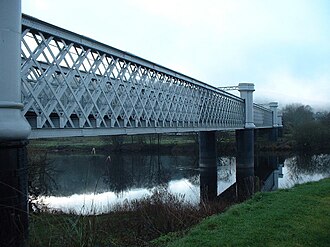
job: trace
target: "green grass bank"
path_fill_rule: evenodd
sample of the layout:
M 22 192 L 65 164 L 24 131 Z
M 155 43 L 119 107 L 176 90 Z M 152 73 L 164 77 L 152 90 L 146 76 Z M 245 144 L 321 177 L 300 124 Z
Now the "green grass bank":
M 207 246 L 330 246 L 330 178 L 320 181 L 296 186 L 292 188 L 269 193 L 258 193 L 251 199 L 241 204 L 233 206 L 224 213 L 212 216 L 206 219 L 191 229 L 182 237 L 177 236 L 181 234 L 171 234 L 162 237 L 153 242 L 158 246 L 180 247 Z
M 47 246 L 100 247 L 105 246 L 168 246 L 172 247 L 179 246 L 330 246 L 330 178 L 320 181 L 296 186 L 290 189 L 281 190 L 274 192 L 258 193 L 251 199 L 243 203 L 232 206 L 225 212 L 205 218 L 209 214 L 205 212 L 203 221 L 200 217 L 203 213 L 195 210 L 188 205 L 181 204 L 180 200 L 170 195 L 165 196 L 165 203 L 163 202 L 164 196 L 159 194 L 154 198 L 140 201 L 133 204 L 129 204 L 116 213 L 111 213 L 94 216 L 75 215 L 59 213 L 32 213 L 30 219 L 30 246 L 41 247 Z M 189 230 L 185 230 L 188 226 L 196 225 Z M 166 235 L 165 232 L 175 232 Z M 164 235 L 158 239 L 158 235 Z

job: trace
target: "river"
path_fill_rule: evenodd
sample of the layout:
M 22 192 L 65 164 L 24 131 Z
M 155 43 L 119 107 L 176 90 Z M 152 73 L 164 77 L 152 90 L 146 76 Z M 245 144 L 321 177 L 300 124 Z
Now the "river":
M 98 214 L 110 211 L 113 205 L 127 201 L 141 198 L 152 194 L 155 189 L 163 188 L 172 193 L 180 194 L 186 201 L 197 205 L 203 196 L 204 188 L 207 188 L 207 193 L 219 195 L 226 191 L 227 194 L 229 188 L 239 181 L 246 172 L 236 171 L 236 158 L 231 156 L 219 156 L 217 162 L 217 167 L 213 169 L 199 169 L 197 156 L 161 155 L 121 154 L 86 154 L 82 155 L 62 154 L 55 153 L 47 156 L 48 163 L 43 170 L 45 174 L 38 177 L 46 187 L 42 195 L 37 198 L 50 208 L 81 214 Z M 294 155 L 270 155 L 263 152 L 255 156 L 255 166 L 252 172 L 258 182 L 255 190 L 268 191 L 280 188 L 289 188 L 296 184 L 319 180 L 330 176 L 330 154 Z

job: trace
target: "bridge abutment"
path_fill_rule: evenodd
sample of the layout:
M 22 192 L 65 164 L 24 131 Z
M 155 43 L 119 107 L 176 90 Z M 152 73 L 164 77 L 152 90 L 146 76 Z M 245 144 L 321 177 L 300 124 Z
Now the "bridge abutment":
M 0 234 L 0 246 L 20 247 L 27 246 L 28 226 L 28 211 L 27 202 L 28 198 L 27 187 L 27 155 L 26 151 L 27 139 L 31 129 L 29 124 L 22 114 L 23 105 L 21 102 L 21 0 L 2 0 L 0 3 L 0 40 L 0 83 L 1 87 L 0 94 L 0 217 L 1 221 Z

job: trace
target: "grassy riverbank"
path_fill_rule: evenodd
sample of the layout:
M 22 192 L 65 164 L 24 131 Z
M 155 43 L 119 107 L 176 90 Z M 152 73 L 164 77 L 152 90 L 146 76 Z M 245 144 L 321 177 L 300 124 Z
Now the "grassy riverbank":
M 238 205 L 233 206 L 225 213 L 209 217 L 193 228 L 183 237 L 178 239 L 169 235 L 161 238 L 156 241 L 157 245 L 174 247 L 195 246 L 330 246 L 330 179 L 325 179 L 319 182 L 305 184 L 296 186 L 292 189 L 282 190 L 270 193 L 258 193 L 250 200 Z
M 329 246 L 330 240 L 330 178 L 321 181 L 297 186 L 293 188 L 269 193 L 258 193 L 251 199 L 241 204 L 230 207 L 226 212 L 209 217 L 200 222 L 202 218 L 217 212 L 221 212 L 226 207 L 224 203 L 210 207 L 203 207 L 199 210 L 183 203 L 180 197 L 175 197 L 165 192 L 155 193 L 153 197 L 120 206 L 116 212 L 95 216 L 90 216 L 55 213 L 38 213 L 31 215 L 30 226 L 30 242 L 31 246 L 115 246 L 168 246 L 172 247 L 181 246 Z M 152 238 L 174 231 L 177 232 L 166 235 L 150 242 Z M 198 224 L 189 231 L 184 230 L 194 224 Z

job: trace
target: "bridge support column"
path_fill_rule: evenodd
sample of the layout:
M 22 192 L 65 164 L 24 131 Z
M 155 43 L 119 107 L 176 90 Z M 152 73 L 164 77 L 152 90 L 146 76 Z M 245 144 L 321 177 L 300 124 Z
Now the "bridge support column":
M 278 128 L 276 127 L 274 127 L 270 129 L 269 132 L 269 140 L 272 142 L 276 142 L 278 138 L 279 134 L 278 133 Z
M 236 130 L 236 138 L 237 158 L 237 168 L 249 168 L 254 167 L 254 129 L 245 129 L 241 130 Z
M 200 178 L 200 198 L 201 202 L 206 201 L 214 200 L 217 195 L 217 164 L 216 141 L 216 131 L 200 131 L 199 134 L 199 156 Z
M 213 167 L 200 167 L 200 201 L 202 202 L 206 202 L 215 200 L 217 197 L 217 167 L 215 166 Z
M 241 99 L 242 97 L 245 101 L 245 129 L 241 130 L 236 130 L 237 160 L 238 158 L 237 165 L 238 168 L 249 168 L 254 167 L 254 138 L 255 140 L 254 129 L 255 129 L 253 111 L 253 101 L 254 83 L 240 83 L 238 87 L 239 89 Z
M 31 130 L 30 126 L 24 117 L 21 112 L 23 105 L 21 102 L 21 47 L 21 0 L 1 0 L 0 3 L 0 108 L 0 220 L 1 224 L 0 231 L 0 246 L 13 246 L 18 247 L 27 246 L 28 220 L 27 195 L 27 159 L 26 150 L 27 138 Z
M 217 157 L 216 150 L 216 132 L 214 131 L 200 131 L 199 134 L 199 166 L 202 167 L 216 167 L 216 161 Z
M 236 146 L 237 150 L 236 165 L 236 180 L 238 200 L 244 200 L 248 198 L 255 192 L 254 179 L 254 150 L 255 130 L 253 110 L 253 101 L 254 83 L 240 83 L 238 87 L 240 93 L 240 97 L 245 100 L 245 129 L 240 130 L 236 130 Z
M 254 164 L 254 129 L 246 129 L 242 130 L 236 130 L 236 145 L 237 149 L 236 162 L 236 179 L 237 197 L 238 201 L 243 201 L 252 196 L 255 192 L 255 187 Z
M 254 169 L 253 167 L 251 168 L 237 168 L 236 171 L 236 192 L 237 190 L 236 199 L 239 201 L 243 201 L 250 198 L 256 191 L 255 182 L 255 178 Z

